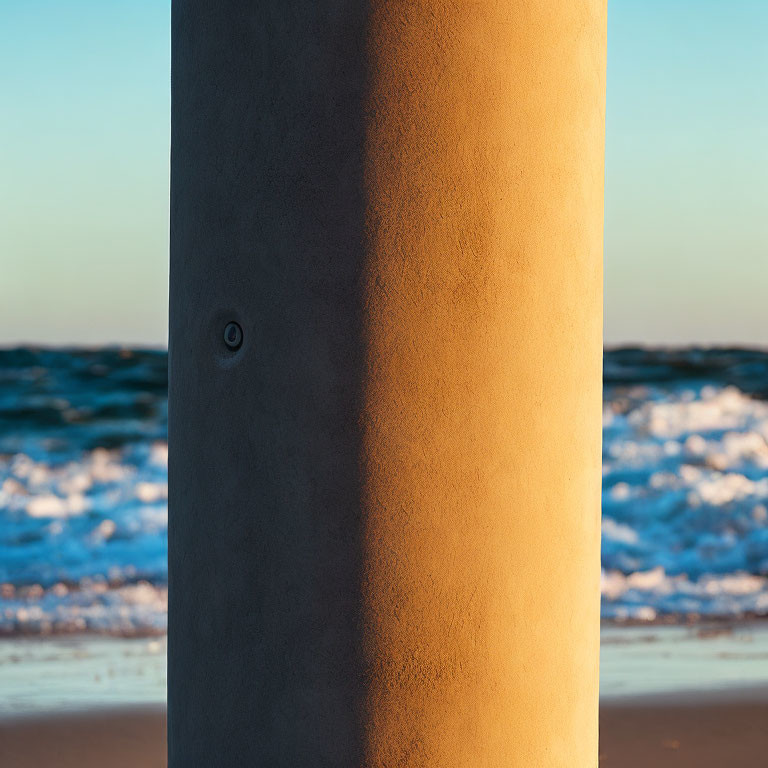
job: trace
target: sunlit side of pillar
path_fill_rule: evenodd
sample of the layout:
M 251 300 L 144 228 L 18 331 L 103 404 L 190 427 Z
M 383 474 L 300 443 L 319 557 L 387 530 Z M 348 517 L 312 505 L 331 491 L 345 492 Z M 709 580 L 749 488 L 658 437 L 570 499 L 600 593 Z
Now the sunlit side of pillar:
M 367 654 L 370 665 L 368 755 L 375 766 L 595 766 L 597 755 L 600 504 L 605 3 L 601 0 L 513 2 L 384 2 L 375 2 L 371 23 L 372 83 L 366 169 L 370 247 L 365 296 L 368 361 L 365 396 Z

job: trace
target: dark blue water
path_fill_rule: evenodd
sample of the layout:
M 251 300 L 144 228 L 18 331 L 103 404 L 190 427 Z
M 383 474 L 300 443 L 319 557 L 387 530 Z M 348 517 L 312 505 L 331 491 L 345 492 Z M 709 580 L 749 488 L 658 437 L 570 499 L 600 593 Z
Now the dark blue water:
M 165 628 L 167 561 L 167 357 L 165 352 L 109 349 L 96 351 L 22 350 L 0 351 L 0 580 L 3 584 L 0 605 L 0 633 L 81 630 L 149 633 Z
M 112 349 L 85 351 L 19 349 L 0 351 L 0 633 L 85 631 L 144 634 L 164 631 L 167 589 L 167 361 L 165 352 Z M 768 614 L 768 353 L 748 350 L 624 350 L 606 352 L 603 481 L 603 616 L 651 621 L 659 616 Z

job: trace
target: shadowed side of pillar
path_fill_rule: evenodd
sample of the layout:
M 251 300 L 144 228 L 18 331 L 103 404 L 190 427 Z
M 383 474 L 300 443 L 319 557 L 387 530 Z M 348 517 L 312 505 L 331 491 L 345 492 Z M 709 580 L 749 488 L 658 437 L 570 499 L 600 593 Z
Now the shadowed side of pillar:
M 366 10 L 357 0 L 277 0 L 208 2 L 176 0 L 173 5 L 173 72 L 169 462 L 169 758 L 175 768 L 230 766 L 354 766 L 362 763 L 360 622 L 361 492 L 359 415 L 363 361 L 360 285 L 365 251 L 363 177 Z M 232 320 L 243 328 L 243 344 L 234 352 L 223 342 L 224 327 Z

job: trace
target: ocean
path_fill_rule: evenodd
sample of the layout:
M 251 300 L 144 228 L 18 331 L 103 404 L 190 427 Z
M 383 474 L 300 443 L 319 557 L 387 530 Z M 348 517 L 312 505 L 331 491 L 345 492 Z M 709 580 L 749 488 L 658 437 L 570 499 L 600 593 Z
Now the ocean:
M 127 349 L 73 350 L 26 348 L 0 351 L 0 635 L 84 633 L 151 636 L 165 633 L 167 597 L 167 360 L 165 352 Z M 748 617 L 768 614 L 768 352 L 738 349 L 620 349 L 607 351 L 604 363 L 602 613 L 606 622 L 649 622 Z

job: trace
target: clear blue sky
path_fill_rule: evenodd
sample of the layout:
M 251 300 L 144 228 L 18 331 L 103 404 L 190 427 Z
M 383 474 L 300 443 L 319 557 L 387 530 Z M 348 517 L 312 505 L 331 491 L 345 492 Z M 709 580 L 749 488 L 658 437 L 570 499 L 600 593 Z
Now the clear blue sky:
M 165 344 L 166 330 L 169 103 L 169 6 L 167 0 L 0 0 L 0 345 L 24 341 L 86 344 L 108 342 Z M 606 180 L 606 342 L 735 342 L 768 346 L 768 3 L 763 0 L 610 0 Z

